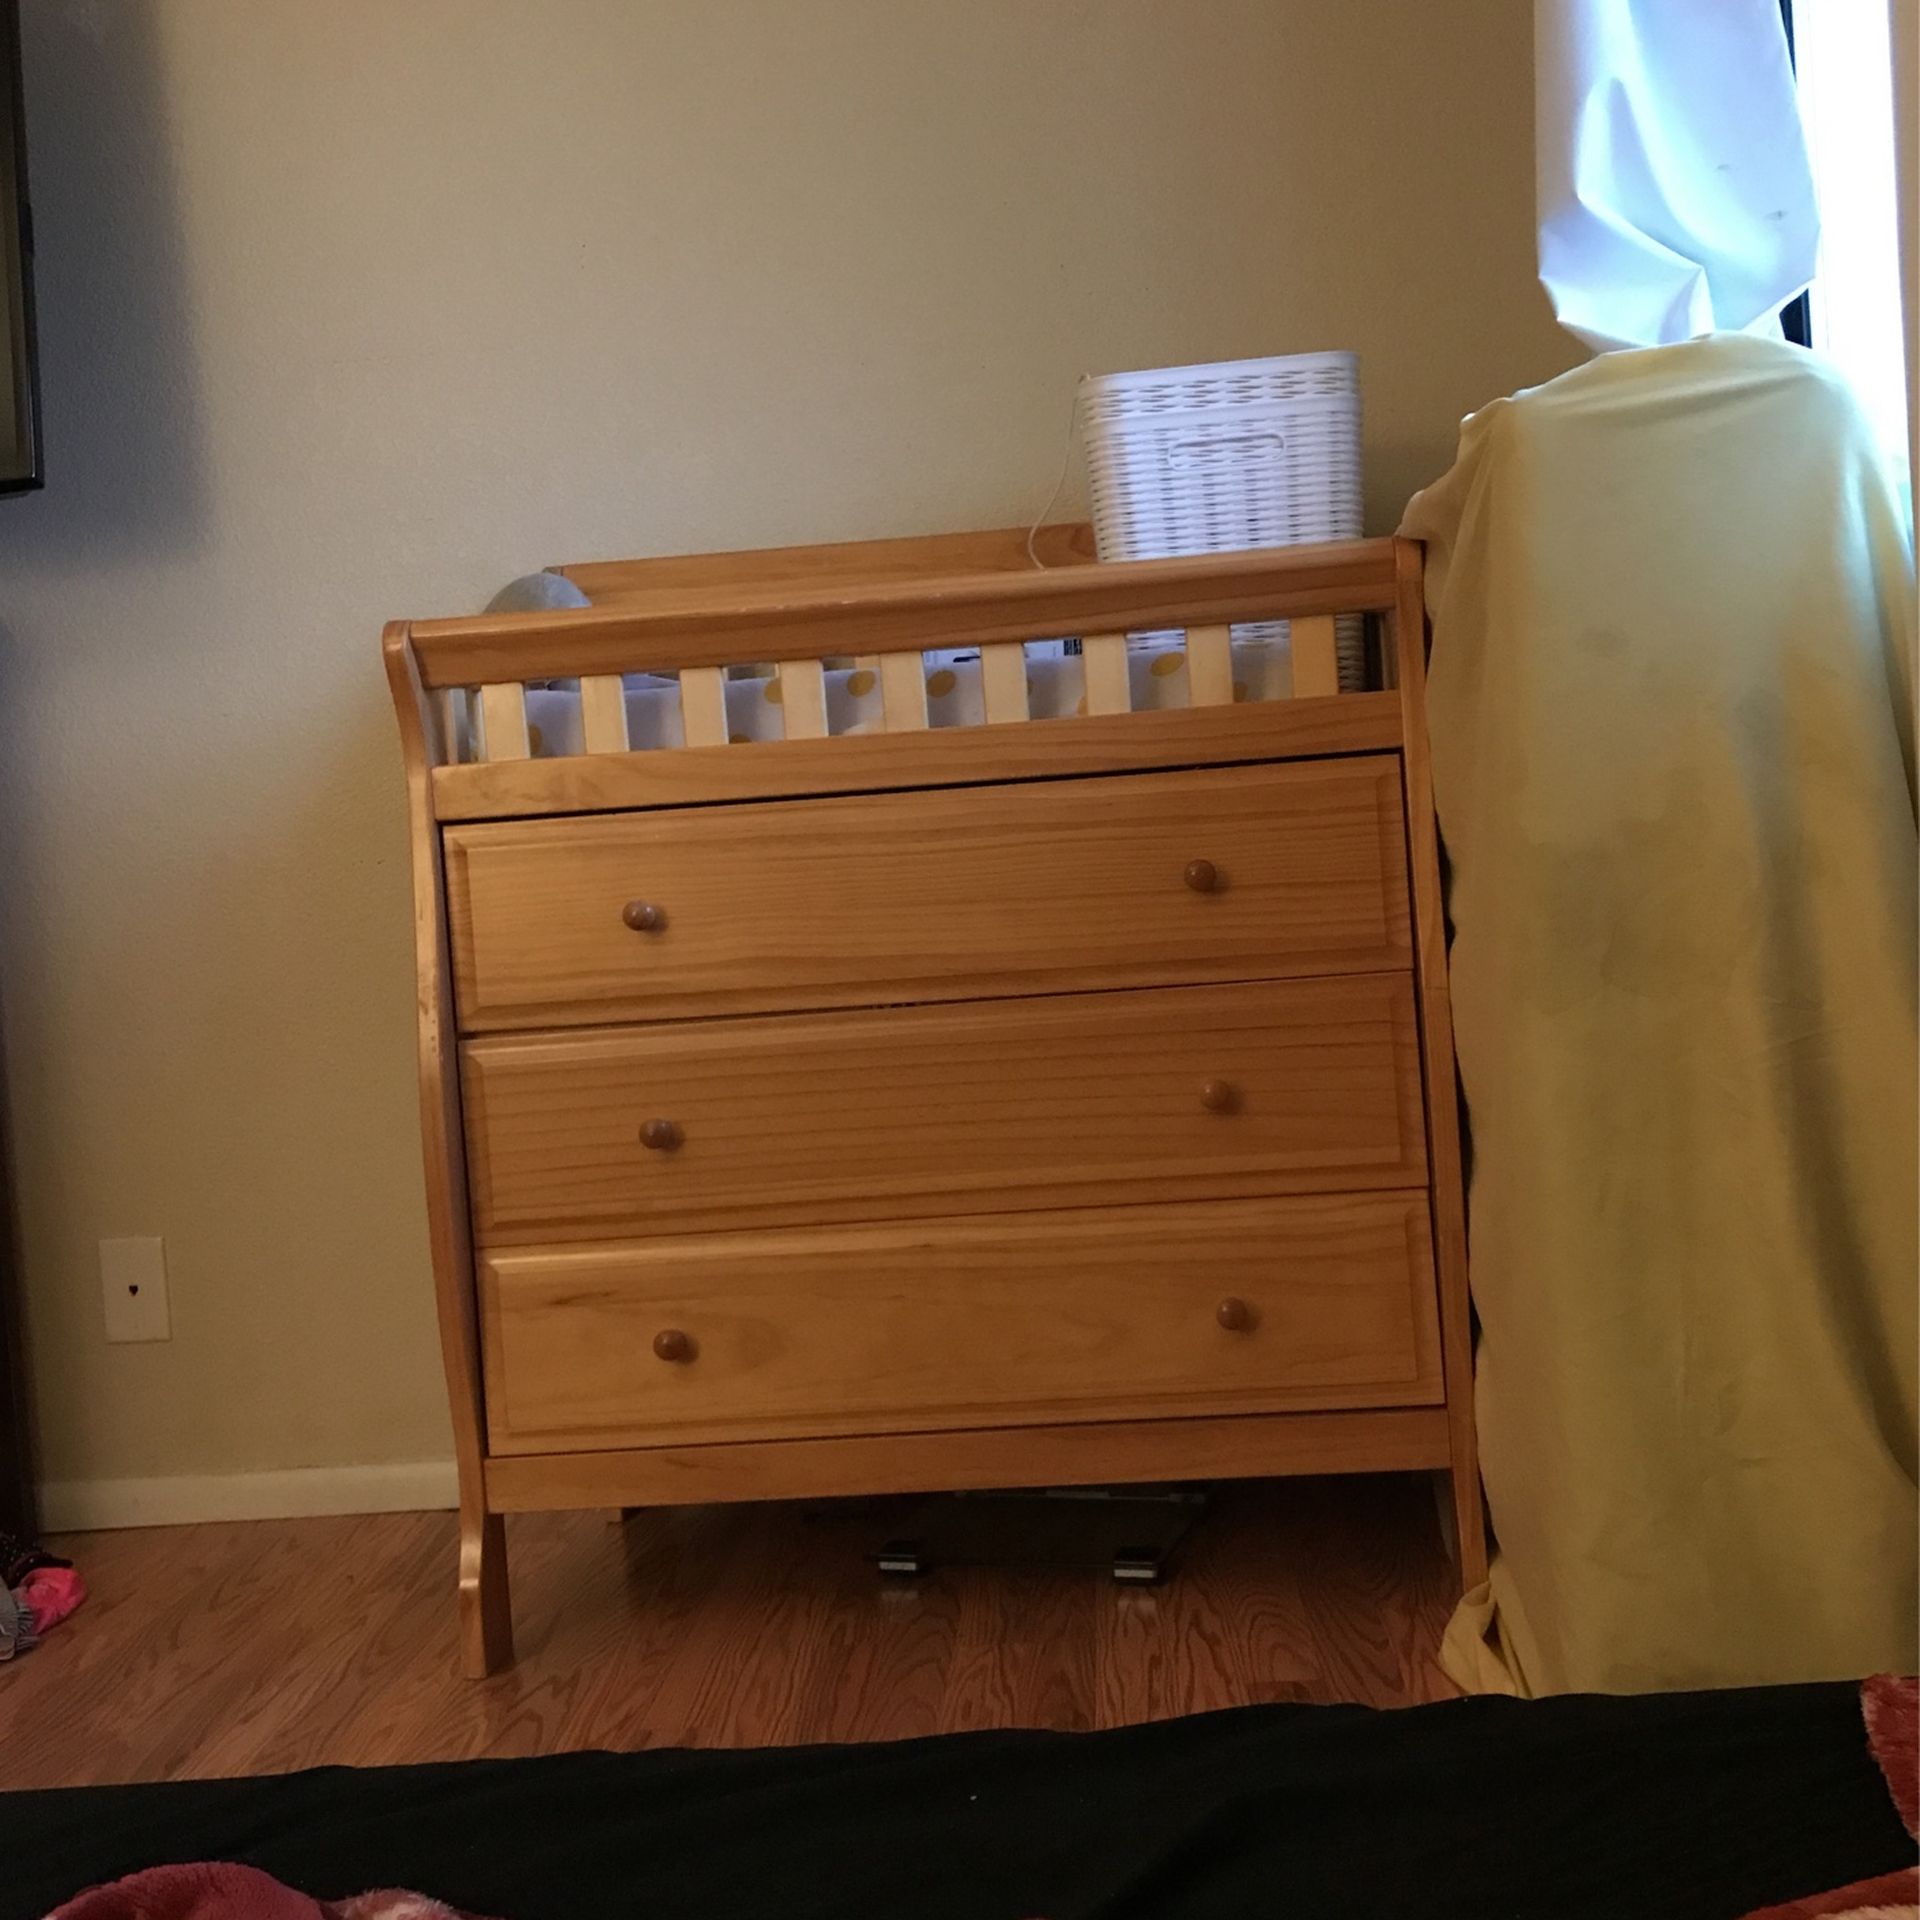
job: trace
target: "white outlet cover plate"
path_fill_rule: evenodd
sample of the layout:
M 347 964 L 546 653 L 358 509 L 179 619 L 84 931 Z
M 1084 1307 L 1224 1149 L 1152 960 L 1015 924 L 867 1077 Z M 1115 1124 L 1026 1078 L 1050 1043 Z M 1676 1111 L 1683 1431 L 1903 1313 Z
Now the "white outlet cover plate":
M 164 1241 L 155 1235 L 104 1239 L 100 1243 L 100 1267 L 107 1339 L 110 1343 L 162 1342 L 171 1337 Z

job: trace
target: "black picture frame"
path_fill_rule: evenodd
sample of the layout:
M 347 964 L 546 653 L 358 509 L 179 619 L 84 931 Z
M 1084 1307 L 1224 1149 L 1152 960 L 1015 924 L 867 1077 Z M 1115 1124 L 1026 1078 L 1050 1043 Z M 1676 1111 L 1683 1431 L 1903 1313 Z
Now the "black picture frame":
M 4 286 L 12 405 L 12 458 L 0 447 L 0 495 L 36 490 L 45 484 L 34 282 L 34 236 L 28 172 L 19 0 L 0 0 L 0 60 L 7 70 L 0 78 L 0 267 L 0 286 Z

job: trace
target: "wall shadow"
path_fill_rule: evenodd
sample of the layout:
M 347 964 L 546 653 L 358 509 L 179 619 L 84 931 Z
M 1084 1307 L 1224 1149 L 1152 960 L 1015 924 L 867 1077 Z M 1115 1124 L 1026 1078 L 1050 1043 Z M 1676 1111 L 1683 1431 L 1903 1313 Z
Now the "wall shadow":
M 0 503 L 0 562 L 34 569 L 192 547 L 205 498 L 204 455 L 182 229 L 155 25 L 158 0 L 23 0 L 21 22 L 29 186 L 34 214 L 45 490 Z

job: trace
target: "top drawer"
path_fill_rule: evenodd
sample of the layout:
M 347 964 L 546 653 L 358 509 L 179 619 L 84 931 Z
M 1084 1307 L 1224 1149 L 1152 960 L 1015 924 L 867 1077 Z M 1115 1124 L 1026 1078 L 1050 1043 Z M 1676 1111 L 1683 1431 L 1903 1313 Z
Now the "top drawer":
M 444 834 L 456 1001 L 467 1031 L 1386 969 L 1411 964 L 1398 757 L 1390 756 L 451 827 Z

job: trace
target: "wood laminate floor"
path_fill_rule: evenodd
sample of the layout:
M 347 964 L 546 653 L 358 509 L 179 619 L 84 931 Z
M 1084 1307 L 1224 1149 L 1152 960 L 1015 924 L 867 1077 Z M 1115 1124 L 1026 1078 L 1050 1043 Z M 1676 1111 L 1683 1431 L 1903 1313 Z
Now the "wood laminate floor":
M 466 1683 L 455 1673 L 452 1516 L 439 1514 L 200 1525 L 72 1536 L 57 1544 L 81 1564 L 93 1598 L 36 1651 L 0 1668 L 0 1788 L 262 1773 L 330 1763 L 376 1764 L 603 1747 L 767 1745 L 894 1738 L 981 1727 L 1091 1728 L 1255 1702 L 1347 1700 L 1388 1707 L 1450 1695 L 1433 1659 L 1453 1593 L 1425 1476 L 1241 1484 L 1223 1488 L 1166 1586 L 1126 1590 L 1097 1572 L 956 1570 L 889 1585 L 862 1556 L 888 1533 L 889 1503 L 690 1509 L 640 1514 L 616 1526 L 600 1514 L 519 1517 L 509 1522 L 519 1663 L 486 1683 Z

